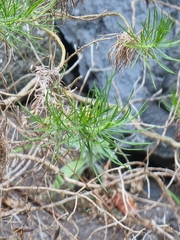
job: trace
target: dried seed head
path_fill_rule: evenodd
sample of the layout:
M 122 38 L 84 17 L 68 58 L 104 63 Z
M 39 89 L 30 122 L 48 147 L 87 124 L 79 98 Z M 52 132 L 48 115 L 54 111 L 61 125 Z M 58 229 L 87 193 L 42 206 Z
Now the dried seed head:
M 112 66 L 115 67 L 116 71 L 120 71 L 124 70 L 127 66 L 132 64 L 136 52 L 135 48 L 130 47 L 131 45 L 135 45 L 136 43 L 135 39 L 132 38 L 128 33 L 124 32 L 124 33 L 118 35 L 117 37 L 117 41 L 113 44 L 108 53 L 109 60 Z
M 2 178 L 2 176 L 7 164 L 8 159 L 7 155 L 8 157 L 7 143 L 5 139 L 2 134 L 1 132 L 0 137 L 0 178 Z
M 62 1 L 58 1 L 57 6 L 58 9 L 60 9 L 61 13 L 65 15 L 68 13 L 69 8 L 72 9 L 73 9 L 77 6 L 79 2 L 82 2 L 83 4 L 83 0 L 60 0 Z

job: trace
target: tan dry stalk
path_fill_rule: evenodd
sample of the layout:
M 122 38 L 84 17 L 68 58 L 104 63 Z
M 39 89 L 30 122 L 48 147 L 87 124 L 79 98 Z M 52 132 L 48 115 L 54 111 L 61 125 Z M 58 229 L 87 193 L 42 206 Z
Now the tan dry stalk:
M 4 172 L 8 161 L 8 151 L 7 142 L 4 137 L 2 133 L 0 135 L 0 178 L 2 178 Z

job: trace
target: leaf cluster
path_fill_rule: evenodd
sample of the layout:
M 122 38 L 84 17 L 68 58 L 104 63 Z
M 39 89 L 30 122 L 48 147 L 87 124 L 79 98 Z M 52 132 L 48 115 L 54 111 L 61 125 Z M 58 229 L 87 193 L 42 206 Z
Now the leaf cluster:
M 131 28 L 127 29 L 119 23 L 119 25 L 124 31 L 124 33 L 119 34 L 116 42 L 110 50 L 109 54 L 112 60 L 111 51 L 115 49 L 115 55 L 114 53 L 115 60 L 111 61 L 116 68 L 116 70 L 122 69 L 122 63 L 125 68 L 128 64 L 133 65 L 137 62 L 140 57 L 143 60 L 150 71 L 152 79 L 153 79 L 150 66 L 149 59 L 153 59 L 158 65 L 168 72 L 175 73 L 162 63 L 162 59 L 173 61 L 180 62 L 180 59 L 176 59 L 169 56 L 162 50 L 174 47 L 180 44 L 180 40 L 178 39 L 179 33 L 172 39 L 172 34 L 175 26 L 175 22 L 169 17 L 161 13 L 160 14 L 155 8 L 153 14 L 149 11 L 148 17 L 142 24 L 142 29 L 138 34 Z M 125 39 L 124 35 L 126 33 L 127 37 Z M 134 62 L 132 61 L 134 58 Z
M 171 39 L 171 36 L 175 26 L 175 22 L 170 19 L 170 17 L 168 17 L 163 14 L 158 14 L 158 10 L 154 9 L 153 19 L 151 15 L 150 11 L 147 19 L 146 19 L 144 23 L 142 23 L 143 28 L 139 35 L 137 40 L 137 44 L 135 47 L 138 51 L 138 53 L 145 61 L 149 69 L 150 69 L 149 60 L 148 62 L 149 58 L 151 58 L 166 71 L 171 73 L 175 73 L 173 71 L 168 68 L 163 64 L 161 59 L 163 59 L 180 62 L 180 60 L 178 59 L 172 58 L 163 52 L 161 49 L 167 49 L 173 47 L 174 47 L 180 44 L 180 40 L 177 40 L 179 35 L 175 36 L 175 38 Z
M 1 0 L 0 3 L 0 41 L 3 41 L 7 43 L 7 44 L 16 48 L 18 44 L 24 44 L 25 40 L 25 38 L 32 40 L 36 38 L 31 34 L 30 31 L 27 31 L 26 24 L 27 24 L 32 27 L 39 25 L 37 24 L 41 24 L 45 26 L 52 12 L 49 11 L 52 10 L 56 3 L 56 0 L 49 1 L 39 0 L 36 1 L 30 0 L 23 1 L 19 0 Z

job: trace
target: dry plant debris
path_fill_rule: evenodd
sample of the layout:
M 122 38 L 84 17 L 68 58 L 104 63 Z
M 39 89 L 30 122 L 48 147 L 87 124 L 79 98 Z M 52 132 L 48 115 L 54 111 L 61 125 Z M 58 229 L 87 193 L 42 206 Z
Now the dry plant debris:
M 134 39 L 130 37 L 130 35 L 125 32 L 123 33 L 118 35 L 117 38 L 116 42 L 114 43 L 110 49 L 108 54 L 111 65 L 115 67 L 116 71 L 122 72 L 120 71 L 122 71 L 130 65 L 132 64 L 135 56 L 136 50 L 128 47 L 128 44 L 133 44 L 135 40 Z

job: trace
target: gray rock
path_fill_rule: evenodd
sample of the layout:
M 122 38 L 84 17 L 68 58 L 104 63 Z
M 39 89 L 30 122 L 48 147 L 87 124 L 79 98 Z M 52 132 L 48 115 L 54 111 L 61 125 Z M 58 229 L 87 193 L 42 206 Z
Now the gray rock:
M 73 45 L 80 47 L 90 42 L 95 39 L 99 38 L 103 35 L 123 32 L 117 23 L 123 24 L 122 20 L 119 17 L 113 16 L 109 17 L 100 18 L 94 21 L 78 21 L 68 20 L 60 28 L 67 41 Z M 83 50 L 83 58 L 79 65 L 79 73 L 85 77 L 88 70 L 93 67 L 100 71 L 92 71 L 89 76 L 87 82 L 89 89 L 93 89 L 94 83 L 101 89 L 105 86 L 107 77 L 111 75 L 113 69 L 105 70 L 110 66 L 108 58 L 108 50 L 116 39 L 111 39 L 104 41 L 100 41 L 99 44 L 94 44 Z M 175 74 L 170 74 L 152 62 L 152 70 L 156 84 L 156 89 L 153 87 L 150 75 L 147 70 L 145 82 L 143 86 L 137 94 L 133 96 L 131 100 L 141 99 L 143 100 L 133 104 L 138 109 L 141 107 L 145 99 L 149 99 L 154 94 L 161 89 L 162 93 L 162 96 L 168 94 L 171 86 L 175 85 L 180 64 L 168 61 L 163 61 L 164 64 L 175 72 Z M 110 0 L 112 1 L 106 0 L 92 1 L 84 0 L 84 5 L 78 5 L 74 11 L 74 15 L 85 15 L 105 12 L 105 10 L 118 12 L 124 15 L 124 16 L 131 25 L 132 13 L 131 0 L 124 1 Z M 142 63 L 138 62 L 133 68 L 128 68 L 123 73 L 115 75 L 114 82 L 124 103 L 126 102 L 133 88 L 136 90 L 141 86 L 143 75 Z M 164 108 L 159 106 L 159 101 L 149 101 L 147 104 L 148 108 L 141 116 L 141 118 L 144 123 L 160 126 L 164 125 L 167 119 L 169 112 Z M 135 27 L 138 32 L 141 28 L 141 23 L 146 19 L 148 12 L 145 1 L 140 1 L 136 3 L 136 18 Z M 173 158 L 173 152 L 171 146 L 161 143 L 155 151 L 155 155 L 167 160 L 168 159 Z M 168 11 L 171 15 L 177 19 L 180 19 L 180 13 L 175 9 L 163 6 L 163 10 Z M 165 50 L 172 57 L 179 58 L 180 46 L 173 49 Z M 141 134 L 137 134 L 130 140 L 135 141 L 146 142 L 151 140 Z M 114 102 L 117 97 L 117 93 L 114 87 L 112 87 L 110 92 L 109 99 L 110 102 Z M 177 127 L 172 125 L 167 130 L 167 136 L 174 137 Z M 152 130 L 162 133 L 163 129 L 161 128 L 155 128 Z M 165 1 L 165 2 L 177 5 L 175 0 Z M 180 29 L 177 25 L 173 33 L 175 35 Z M 149 8 L 153 11 L 154 4 L 150 3 Z M 92 66 L 92 58 L 94 63 Z M 93 59 L 92 56 L 92 50 L 93 52 Z

